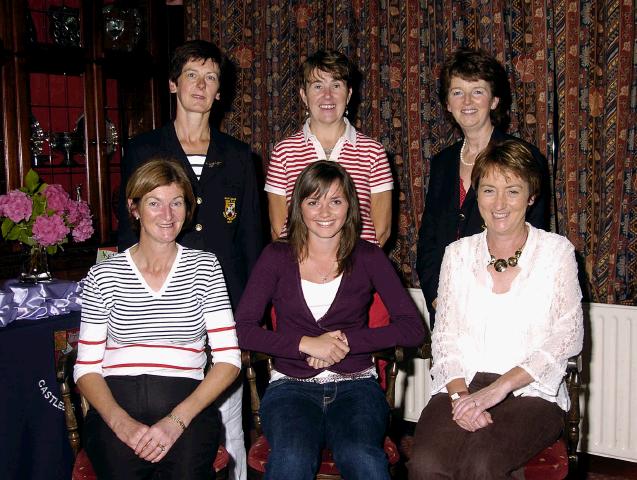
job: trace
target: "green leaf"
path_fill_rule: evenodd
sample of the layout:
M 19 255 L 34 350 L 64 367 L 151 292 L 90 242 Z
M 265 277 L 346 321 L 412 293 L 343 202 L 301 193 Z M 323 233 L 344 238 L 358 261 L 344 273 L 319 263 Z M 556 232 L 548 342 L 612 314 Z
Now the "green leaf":
M 46 214 L 46 197 L 40 194 L 37 194 L 32 197 L 33 208 L 32 209 L 32 218 L 34 219 L 41 215 Z
M 7 236 L 15 224 L 14 223 L 10 218 L 6 217 L 2 223 L 1 229 L 2 237 L 8 240 Z
M 28 236 L 28 234 L 23 242 L 24 243 L 29 246 L 35 246 L 37 242 L 35 240 L 32 236 Z
M 56 253 L 57 251 L 57 245 L 51 245 L 53 246 L 48 246 L 46 249 L 47 254 L 52 255 Z
M 14 225 L 8 233 L 6 237 L 4 237 L 8 240 L 19 240 L 20 234 L 25 231 L 18 225 Z
M 32 246 L 36 244 L 35 240 L 31 237 L 26 229 L 23 229 L 18 238 L 19 241 L 27 245 Z
M 28 192 L 32 194 L 36 192 L 40 184 L 40 178 L 37 173 L 31 168 L 25 177 L 25 186 Z

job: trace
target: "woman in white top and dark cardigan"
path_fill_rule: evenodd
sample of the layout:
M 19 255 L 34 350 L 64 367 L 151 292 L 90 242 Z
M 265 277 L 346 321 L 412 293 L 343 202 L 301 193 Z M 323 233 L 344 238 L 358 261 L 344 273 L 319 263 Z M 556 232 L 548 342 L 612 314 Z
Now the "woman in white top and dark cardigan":
M 488 147 L 477 159 L 472 174 L 472 186 L 476 190 L 478 206 L 487 229 L 481 233 L 460 239 L 447 247 L 443 260 L 438 295 L 437 323 L 432 338 L 433 362 L 433 396 L 418 422 L 409 469 L 411 479 L 507 479 L 531 458 L 558 438 L 563 427 L 563 413 L 569 403 L 563 379 L 568 358 L 581 351 L 583 335 L 581 297 L 573 246 L 566 238 L 537 229 L 525 222 L 526 209 L 535 201 L 540 189 L 541 175 L 529 149 L 519 142 L 506 141 Z

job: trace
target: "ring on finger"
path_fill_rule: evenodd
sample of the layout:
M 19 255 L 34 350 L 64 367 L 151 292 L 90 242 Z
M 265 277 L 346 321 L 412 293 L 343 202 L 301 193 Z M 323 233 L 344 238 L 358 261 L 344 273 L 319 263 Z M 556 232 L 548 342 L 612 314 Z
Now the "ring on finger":
M 160 443 L 159 442 L 158 446 L 163 453 L 166 449 L 166 446 Z

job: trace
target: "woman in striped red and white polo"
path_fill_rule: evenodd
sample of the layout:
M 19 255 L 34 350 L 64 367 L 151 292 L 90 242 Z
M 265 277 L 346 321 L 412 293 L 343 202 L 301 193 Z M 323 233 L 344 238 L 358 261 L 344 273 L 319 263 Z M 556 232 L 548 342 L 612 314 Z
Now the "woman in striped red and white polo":
M 300 96 L 306 110 L 307 118 L 301 130 L 277 144 L 271 153 L 267 174 L 265 189 L 268 195 L 269 211 L 272 239 L 277 239 L 284 233 L 288 210 L 294 184 L 301 171 L 308 165 L 318 160 L 330 160 L 338 162 L 353 179 L 358 197 L 363 223 L 361 238 L 381 246 L 387 241 L 391 232 L 391 211 L 393 180 L 385 150 L 381 144 L 357 131 L 346 118 L 348 104 L 352 95 L 353 66 L 344 54 L 331 50 L 321 50 L 309 57 L 300 67 Z
M 346 118 L 351 97 L 354 67 L 344 54 L 333 50 L 321 50 L 310 56 L 300 67 L 300 96 L 306 110 L 307 118 L 301 130 L 277 144 L 271 152 L 265 187 L 268 197 L 270 226 L 273 240 L 285 235 L 288 210 L 295 182 L 301 171 L 310 164 L 319 160 L 330 160 L 339 163 L 353 179 L 359 203 L 362 222 L 361 238 L 383 247 L 391 233 L 393 179 L 385 150 L 380 143 L 357 131 Z M 375 295 L 370 311 L 370 327 L 383 326 L 389 324 L 389 315 L 379 296 Z
M 179 246 L 176 239 L 184 224 L 191 220 L 196 205 L 189 178 L 178 163 L 163 159 L 154 159 L 142 165 L 130 178 L 126 191 L 132 223 L 139 232 L 139 242 L 125 251 L 91 268 L 84 282 L 82 316 L 78 354 L 74 375 L 78 386 L 91 405 L 85 424 L 85 448 L 99 478 L 150 478 L 155 473 L 167 478 L 208 478 L 217 451 L 220 426 L 218 411 L 212 402 L 229 386 L 239 373 L 240 357 L 232 312 L 221 267 L 214 254 Z M 206 374 L 206 340 L 210 346 L 213 364 Z

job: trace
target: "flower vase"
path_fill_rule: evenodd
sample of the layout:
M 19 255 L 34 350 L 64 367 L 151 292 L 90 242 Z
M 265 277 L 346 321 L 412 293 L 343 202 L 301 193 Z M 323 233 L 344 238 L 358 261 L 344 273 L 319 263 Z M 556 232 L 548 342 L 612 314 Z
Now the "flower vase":
M 52 280 L 52 276 L 49 270 L 47 253 L 45 247 L 38 245 L 34 245 L 27 251 L 26 258 L 23 264 L 19 282 L 24 283 L 36 284 L 34 283 L 48 282 Z

